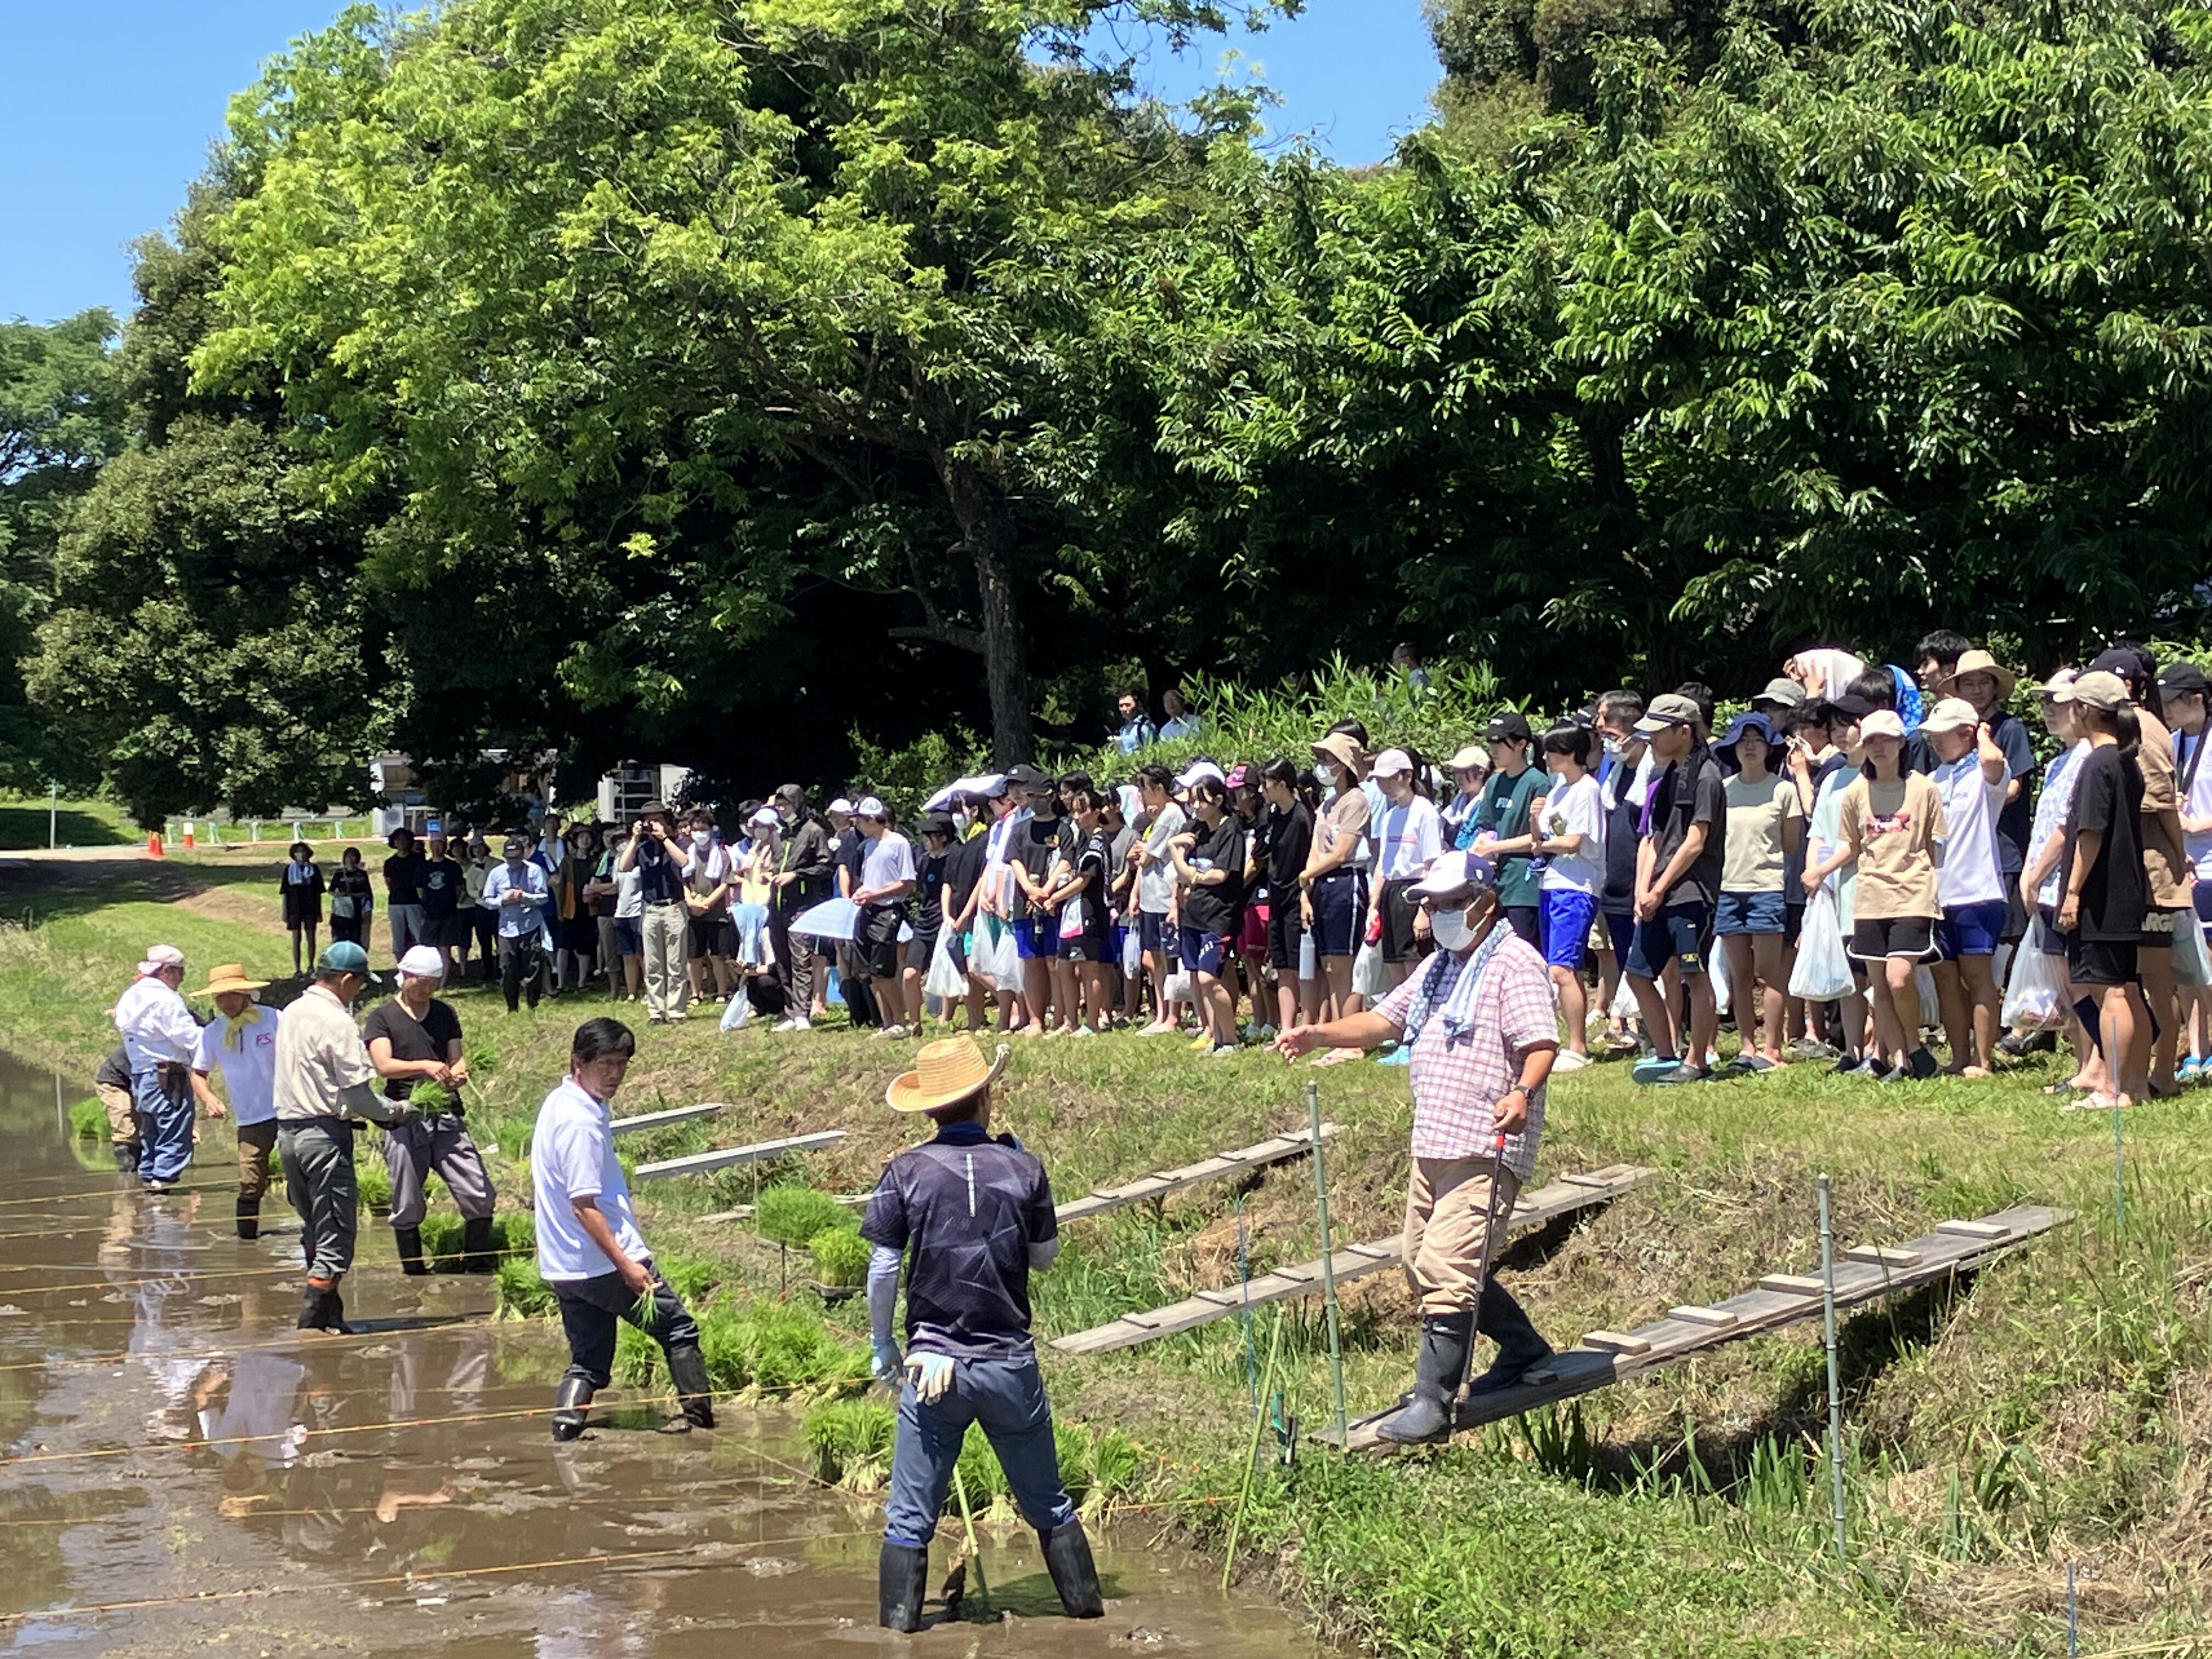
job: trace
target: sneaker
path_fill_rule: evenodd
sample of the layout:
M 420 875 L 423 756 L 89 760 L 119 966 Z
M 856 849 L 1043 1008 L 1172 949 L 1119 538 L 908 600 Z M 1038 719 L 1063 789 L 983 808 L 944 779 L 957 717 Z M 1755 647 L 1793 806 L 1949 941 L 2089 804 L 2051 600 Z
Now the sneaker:
M 1679 1056 L 1663 1056 L 1654 1054 L 1637 1061 L 1632 1069 L 1632 1079 L 1639 1084 L 1651 1083 L 1681 1068 L 1683 1063 Z
M 1586 1068 L 1593 1063 L 1589 1055 L 1571 1050 L 1563 1050 L 1557 1053 L 1551 1069 L 1553 1075 L 1578 1071 Z
M 1774 1062 L 1758 1054 L 1740 1054 L 1729 1069 L 1742 1073 L 1752 1074 L 1771 1071 L 1776 1067 Z
M 1086 1025 L 1077 1025 L 1069 1035 L 1077 1038 L 1091 1037 L 1098 1034 L 1091 1027 Z
M 1800 1060 L 1831 1060 L 1837 1057 L 1838 1051 L 1834 1046 L 1809 1036 L 1797 1038 L 1787 1046 L 1785 1052 L 1791 1059 Z
M 2182 1060 L 2177 1069 L 2177 1082 L 2185 1085 L 2198 1082 L 2205 1077 L 2205 1064 L 2203 1059 L 2191 1054 Z
M 1907 1057 L 1905 1063 L 1912 1076 L 1917 1079 L 1924 1080 L 1936 1076 L 1942 1068 L 1933 1054 L 1923 1046 L 1914 1049 Z
M 1389 1052 L 1378 1056 L 1376 1063 L 1383 1066 L 1410 1066 L 1412 1048 L 1410 1044 L 1401 1043 Z
M 1273 1024 L 1263 1024 L 1259 1026 L 1257 1033 L 1257 1041 L 1263 1042 L 1272 1042 L 1277 1038 L 1279 1032 L 1277 1026 Z
M 1858 1073 L 1863 1069 L 1867 1063 L 1863 1056 L 1845 1054 L 1838 1058 L 1832 1069 L 1835 1076 L 1849 1076 Z
M 2009 1033 L 1997 1041 L 1996 1048 L 1999 1053 L 2013 1058 L 2022 1058 L 2033 1054 L 2056 1052 L 2057 1034 L 2047 1030 L 2026 1033 Z
M 1224 1042 L 1211 1047 L 1206 1052 L 1206 1057 L 1217 1060 L 1227 1056 L 1233 1056 L 1241 1052 L 1239 1045 L 1233 1042 Z
M 1686 1062 L 1680 1063 L 1663 1073 L 1650 1079 L 1653 1086 L 1672 1086 L 1710 1081 L 1712 1074 L 1709 1069 Z
M 1216 1046 L 1209 1035 L 1201 1033 L 1190 1042 L 1189 1047 L 1193 1052 L 1204 1052 L 1211 1049 Z
M 1255 1042 L 1260 1039 L 1261 1029 L 1256 1021 L 1248 1019 L 1241 1028 L 1241 1036 L 1245 1042 Z
M 890 1024 L 878 1029 L 873 1035 L 873 1040 L 883 1041 L 903 1038 L 907 1034 L 906 1028 L 901 1024 Z

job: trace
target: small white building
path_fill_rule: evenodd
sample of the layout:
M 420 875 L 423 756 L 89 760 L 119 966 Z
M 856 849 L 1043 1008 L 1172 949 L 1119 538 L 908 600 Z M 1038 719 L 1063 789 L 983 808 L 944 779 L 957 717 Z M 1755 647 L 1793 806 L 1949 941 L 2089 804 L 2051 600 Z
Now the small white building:
M 692 776 L 689 769 L 672 764 L 626 766 L 608 773 L 597 783 L 596 810 L 600 821 L 622 825 L 630 822 L 647 802 L 655 799 L 672 803 L 688 786 Z

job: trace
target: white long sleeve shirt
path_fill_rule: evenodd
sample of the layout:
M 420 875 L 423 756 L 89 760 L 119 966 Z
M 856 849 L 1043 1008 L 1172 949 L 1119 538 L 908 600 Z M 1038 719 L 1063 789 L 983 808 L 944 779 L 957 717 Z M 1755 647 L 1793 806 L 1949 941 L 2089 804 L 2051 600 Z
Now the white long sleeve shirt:
M 197 1054 L 201 1029 L 180 994 L 156 976 L 137 979 L 119 998 L 113 1012 L 113 1021 L 122 1037 L 133 1074 L 144 1073 L 162 1063 L 190 1064 Z

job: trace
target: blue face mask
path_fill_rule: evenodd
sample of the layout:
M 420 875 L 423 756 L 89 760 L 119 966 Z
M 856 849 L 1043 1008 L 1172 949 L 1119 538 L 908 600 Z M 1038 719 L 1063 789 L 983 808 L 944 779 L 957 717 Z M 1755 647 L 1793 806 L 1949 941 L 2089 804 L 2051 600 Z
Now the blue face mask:
M 1455 953 L 1464 951 L 1474 940 L 1474 929 L 1468 921 L 1464 910 L 1431 912 L 1430 919 L 1431 936 L 1439 948 Z

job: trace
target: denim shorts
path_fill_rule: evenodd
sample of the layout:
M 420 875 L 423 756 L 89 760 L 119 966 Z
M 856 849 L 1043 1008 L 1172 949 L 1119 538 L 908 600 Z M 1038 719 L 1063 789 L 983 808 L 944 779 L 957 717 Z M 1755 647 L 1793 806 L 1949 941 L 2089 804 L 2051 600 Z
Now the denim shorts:
M 1679 961 L 1685 974 L 1705 973 L 1705 954 L 1711 919 L 1711 909 L 1700 901 L 1666 906 L 1657 917 L 1637 921 L 1626 964 L 1627 971 L 1638 976 L 1656 980 L 1669 962 Z
M 2008 920 L 2008 906 L 2002 899 L 1970 904 L 1945 907 L 1939 929 L 1939 941 L 1944 960 L 1954 960 L 1965 956 L 1993 956 L 2004 935 Z
M 1557 889 L 1542 891 L 1540 908 L 1543 955 L 1547 964 L 1580 972 L 1589 955 L 1588 942 L 1598 902 L 1595 895 L 1569 889 Z
M 1714 930 L 1719 936 L 1785 933 L 1787 920 L 1785 894 L 1779 890 L 1721 893 L 1715 915 Z

